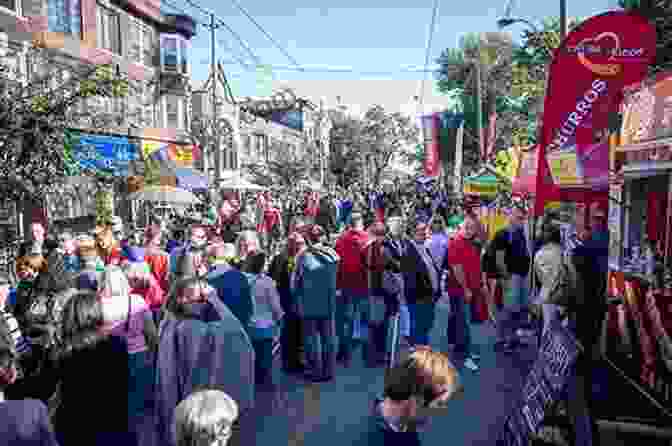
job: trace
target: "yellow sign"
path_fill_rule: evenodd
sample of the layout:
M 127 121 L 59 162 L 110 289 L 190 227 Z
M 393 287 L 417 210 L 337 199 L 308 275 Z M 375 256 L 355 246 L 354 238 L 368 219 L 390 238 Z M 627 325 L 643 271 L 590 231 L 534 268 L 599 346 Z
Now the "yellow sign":
M 582 185 L 583 183 L 582 179 L 578 171 L 579 166 L 578 161 L 578 157 L 575 151 L 558 151 L 547 155 L 548 164 L 555 184 L 559 186 L 571 186 Z
M 466 183 L 464 186 L 464 193 L 467 194 L 489 196 L 496 196 L 498 188 L 496 184 L 491 184 L 493 185 L 488 184 L 474 183 Z

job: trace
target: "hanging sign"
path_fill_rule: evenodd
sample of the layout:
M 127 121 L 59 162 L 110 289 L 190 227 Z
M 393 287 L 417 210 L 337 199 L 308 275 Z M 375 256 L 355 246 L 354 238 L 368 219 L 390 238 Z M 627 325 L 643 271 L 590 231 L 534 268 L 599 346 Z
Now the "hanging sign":
M 537 434 L 538 430 L 547 411 L 557 403 L 562 397 L 573 372 L 574 367 L 580 351 L 578 343 L 569 330 L 561 325 L 560 321 L 555 320 L 551 322 L 550 326 L 543 337 L 537 358 L 524 384 L 521 397 L 505 423 L 504 431 L 497 444 L 503 446 L 520 446 L 527 445 L 531 437 Z
M 587 147 L 605 138 L 605 129 L 609 130 L 611 114 L 617 111 L 621 92 L 625 86 L 637 83 L 646 77 L 649 66 L 655 57 L 656 45 L 656 29 L 648 20 L 635 13 L 624 11 L 613 11 L 589 18 L 572 30 L 555 52 L 549 71 L 548 87 L 546 91 L 540 143 L 540 156 L 538 162 L 535 214 L 542 215 L 544 200 L 557 199 L 560 192 L 549 169 L 547 156 L 560 151 L 572 151 L 581 157 Z
M 125 137 L 119 137 L 87 134 L 74 131 L 66 130 L 65 147 L 66 154 L 74 163 L 75 170 L 96 172 L 96 174 L 123 177 L 128 176 L 130 163 L 139 159 L 138 148 Z

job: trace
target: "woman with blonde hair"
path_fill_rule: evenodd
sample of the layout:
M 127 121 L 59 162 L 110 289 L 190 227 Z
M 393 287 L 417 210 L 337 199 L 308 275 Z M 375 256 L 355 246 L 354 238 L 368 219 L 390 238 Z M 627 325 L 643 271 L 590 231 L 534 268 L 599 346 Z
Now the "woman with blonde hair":
M 150 405 L 152 395 L 150 391 L 154 377 L 153 354 L 156 350 L 158 342 L 158 337 L 151 310 L 143 298 L 137 294 L 132 294 L 129 283 L 121 269 L 115 266 L 108 266 L 98 287 L 98 297 L 101 304 L 104 322 L 103 331 L 111 335 L 115 335 L 126 339 L 129 365 L 128 413 L 131 426 L 141 425 L 132 420 L 144 416 L 145 407 Z
M 192 394 L 178 405 L 175 410 L 174 427 L 176 446 L 225 446 L 231 437 L 234 423 L 238 418 L 239 412 L 237 403 L 224 392 L 216 390 L 203 390 Z

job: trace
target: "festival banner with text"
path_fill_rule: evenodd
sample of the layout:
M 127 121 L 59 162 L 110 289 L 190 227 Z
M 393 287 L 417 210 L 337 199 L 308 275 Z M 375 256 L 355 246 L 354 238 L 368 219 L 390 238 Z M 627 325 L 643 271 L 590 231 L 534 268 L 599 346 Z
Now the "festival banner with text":
M 561 187 L 590 187 L 584 179 L 588 171 L 604 170 L 603 178 L 608 172 L 608 157 L 603 156 L 599 150 L 609 150 L 607 144 L 610 115 L 618 110 L 624 87 L 642 81 L 647 74 L 648 66 L 654 60 L 656 44 L 656 30 L 644 17 L 626 11 L 613 11 L 589 18 L 572 30 L 555 53 L 550 67 L 548 85 L 545 98 L 538 163 L 535 213 L 543 213 L 544 201 L 558 199 Z
M 425 155 L 425 162 L 424 164 L 425 176 L 430 177 L 435 177 L 439 175 L 440 171 L 440 119 L 438 113 L 432 114 L 421 116 L 421 124 Z

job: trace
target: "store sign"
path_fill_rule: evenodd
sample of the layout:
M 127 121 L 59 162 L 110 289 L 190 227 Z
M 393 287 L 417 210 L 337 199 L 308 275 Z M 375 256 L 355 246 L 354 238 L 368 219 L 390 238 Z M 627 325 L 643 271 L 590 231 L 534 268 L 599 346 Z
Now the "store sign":
M 122 176 L 128 176 L 130 163 L 139 159 L 137 144 L 130 143 L 128 138 L 88 134 L 66 130 L 66 138 L 65 151 L 74 163 L 75 170 L 94 172 L 101 175 Z
M 428 177 L 435 177 L 439 175 L 440 169 L 440 120 L 438 114 L 433 114 L 421 116 L 421 127 L 422 131 L 425 157 L 424 168 L 424 175 Z
M 547 155 L 562 151 L 574 151 L 580 159 L 593 144 L 606 142 L 611 114 L 618 110 L 619 95 L 625 86 L 640 82 L 647 74 L 649 65 L 655 57 L 656 43 L 656 32 L 654 26 L 646 19 L 634 13 L 623 11 L 614 11 L 589 18 L 571 31 L 555 54 L 549 70 L 549 77 L 544 106 L 540 145 L 541 155 L 538 174 L 543 181 L 538 182 L 543 190 L 537 190 L 537 215 L 543 210 L 543 201 L 558 193 L 558 188 L 554 187 L 549 169 Z
M 659 75 L 655 78 L 644 83 L 638 88 L 625 95 L 622 105 L 623 120 L 621 131 L 621 145 L 627 145 L 634 144 L 650 140 L 672 137 L 672 73 L 668 72 Z
M 514 408 L 513 412 L 506 421 L 504 431 L 497 444 L 503 446 L 520 446 L 527 445 L 531 437 L 537 433 L 547 411 L 559 401 L 563 394 L 572 375 L 574 367 L 580 351 L 576 340 L 567 328 L 563 327 L 559 321 L 553 321 L 543 338 L 537 357 L 522 389 L 522 396 Z
M 610 200 L 608 217 L 609 239 L 609 255 L 608 260 L 609 268 L 613 270 L 620 270 L 622 261 L 622 257 L 623 251 L 621 233 L 622 209 L 621 205 L 623 197 L 623 186 L 619 184 L 610 184 L 609 195 Z

